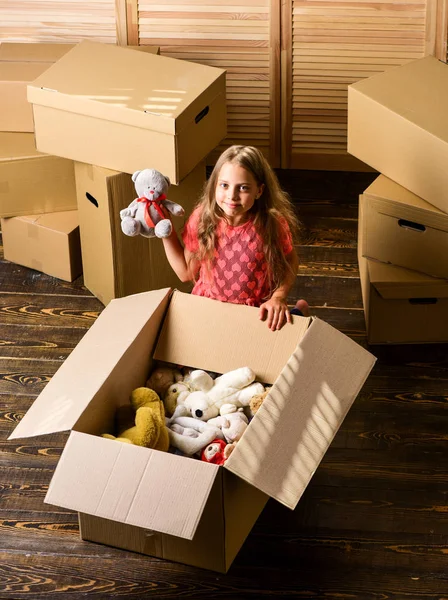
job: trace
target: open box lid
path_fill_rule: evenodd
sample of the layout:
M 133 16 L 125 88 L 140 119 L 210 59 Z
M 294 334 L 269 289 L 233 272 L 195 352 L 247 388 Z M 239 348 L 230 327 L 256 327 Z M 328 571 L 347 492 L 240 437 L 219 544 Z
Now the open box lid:
M 313 319 L 309 328 L 288 361 L 284 369 L 227 461 L 224 467 L 288 507 L 294 509 L 327 450 L 347 413 L 375 363 L 376 358 L 348 337 L 319 319 Z
M 70 430 L 75 424 L 131 344 L 153 315 L 158 311 L 164 311 L 169 299 L 171 289 L 164 289 L 151 292 L 147 292 L 111 301 L 42 391 L 8 439 L 22 438 Z
M 21 62 L 43 62 L 48 63 L 55 62 L 67 52 L 74 47 L 75 44 L 61 43 L 24 43 L 2 42 L 0 45 L 0 61 Z
M 426 57 L 412 61 L 352 84 L 348 88 L 349 94 L 361 94 L 367 97 L 441 140 L 448 142 L 448 118 L 442 118 L 446 111 L 446 99 L 448 95 L 448 65 L 433 56 Z
M 418 224 L 448 232 L 448 215 L 405 188 L 383 175 L 379 175 L 374 181 L 362 194 L 369 199 L 369 204 L 379 212 L 398 219 L 405 219 Z
M 385 299 L 431 299 L 448 298 L 448 280 L 439 279 L 423 274 L 366 258 L 367 262 L 370 282 L 378 292 Z
M 34 133 L 8 132 L 0 132 L 0 162 L 5 161 L 20 160 L 32 158 L 41 158 L 47 156 L 36 149 L 34 139 Z
M 183 459 L 179 456 L 72 431 L 57 466 L 45 499 L 46 503 L 88 514 L 191 540 L 198 525 L 219 470 L 219 466 L 192 459 Z
M 38 226 L 62 234 L 67 235 L 79 227 L 79 219 L 77 210 L 73 210 L 71 211 L 64 211 L 52 213 L 46 213 L 34 215 L 27 215 L 16 217 L 28 224 Z
M 143 52 L 132 51 L 127 48 L 83 40 L 28 86 L 28 102 L 93 117 L 170 134 L 176 134 L 195 119 L 199 119 L 202 113 L 225 89 L 225 71 L 217 68 Z

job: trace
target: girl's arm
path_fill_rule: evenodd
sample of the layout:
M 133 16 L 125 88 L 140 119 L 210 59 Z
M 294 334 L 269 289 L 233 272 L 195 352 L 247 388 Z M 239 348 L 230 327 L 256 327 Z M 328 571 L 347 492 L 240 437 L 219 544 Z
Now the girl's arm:
M 290 267 L 281 285 L 272 293 L 271 298 L 260 306 L 260 319 L 264 320 L 267 316 L 267 325 L 272 330 L 279 330 L 285 322 L 291 323 L 292 321 L 287 302 L 287 298 L 296 278 L 298 267 L 298 258 L 294 247 L 291 252 L 287 255 L 286 259 Z
M 182 282 L 193 281 L 197 272 L 199 269 L 199 265 L 197 261 L 192 260 L 192 253 L 185 248 L 182 247 L 176 232 L 173 227 L 172 233 L 166 238 L 162 238 L 167 258 L 173 270 Z

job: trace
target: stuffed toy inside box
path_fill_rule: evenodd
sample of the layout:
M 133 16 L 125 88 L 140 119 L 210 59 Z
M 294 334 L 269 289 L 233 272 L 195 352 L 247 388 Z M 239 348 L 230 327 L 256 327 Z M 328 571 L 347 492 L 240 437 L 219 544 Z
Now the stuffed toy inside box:
M 372 355 L 336 329 L 316 318 L 294 317 L 294 322 L 273 333 L 258 317 L 258 308 L 229 304 L 166 289 L 113 299 L 45 388 L 10 437 L 20 438 L 71 430 L 67 443 L 54 473 L 45 502 L 79 512 L 81 535 L 85 539 L 221 572 L 227 571 L 270 496 L 293 510 L 298 502 L 375 362 Z M 111 428 L 117 408 L 127 402 L 131 391 L 143 385 L 156 360 L 222 373 L 247 365 L 255 371 L 257 380 L 273 387 L 223 466 L 169 453 L 102 438 L 101 433 Z

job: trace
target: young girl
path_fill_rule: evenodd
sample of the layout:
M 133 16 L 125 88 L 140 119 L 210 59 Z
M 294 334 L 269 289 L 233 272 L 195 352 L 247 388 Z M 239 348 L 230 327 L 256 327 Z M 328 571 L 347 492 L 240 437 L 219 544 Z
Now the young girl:
M 298 261 L 293 244 L 293 239 L 298 229 L 298 223 L 287 195 L 282 191 L 274 172 L 258 148 L 248 146 L 230 146 L 219 158 L 207 183 L 202 196 L 183 229 L 183 248 L 174 230 L 169 238 L 163 238 L 166 255 L 173 269 L 182 282 L 194 280 L 193 294 L 199 295 L 222 301 L 260 307 L 260 319 L 266 319 L 270 330 L 278 330 L 287 322 L 291 322 L 291 314 L 287 305 L 287 297 L 296 277 Z M 308 305 L 305 300 L 299 300 L 292 314 L 308 314 Z

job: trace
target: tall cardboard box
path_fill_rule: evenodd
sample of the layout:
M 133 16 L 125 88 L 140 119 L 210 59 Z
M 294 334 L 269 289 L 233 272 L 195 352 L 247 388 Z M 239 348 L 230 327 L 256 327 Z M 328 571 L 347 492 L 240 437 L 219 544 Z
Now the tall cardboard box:
M 34 128 L 32 107 L 27 98 L 27 86 L 67 52 L 74 47 L 74 44 L 54 43 L 14 43 L 2 42 L 0 46 L 0 131 L 33 132 Z M 155 54 L 159 54 L 159 46 L 131 46 L 130 48 Z
M 3 239 L 4 259 L 36 270 L 66 281 L 72 281 L 82 273 L 82 267 L 79 228 L 79 224 L 77 211 L 69 211 L 34 215 L 1 219 L 1 226 Z
M 6 133 L 0 132 L 0 217 L 7 217 L 75 210 L 77 209 L 76 198 L 74 168 L 73 161 L 53 156 L 44 155 L 36 150 L 33 135 L 29 133 Z
M 366 198 L 361 195 L 359 206 L 358 257 L 362 295 L 368 342 L 372 344 L 396 344 L 444 342 L 448 341 L 448 321 L 446 317 L 448 306 L 448 281 L 363 257 L 364 235 L 368 228 L 361 225 L 365 223 Z
M 165 289 L 136 295 L 112 301 L 44 389 L 10 437 L 14 439 L 72 429 L 44 501 L 79 512 L 82 538 L 163 558 L 224 572 L 228 570 L 269 496 L 293 509 L 297 504 L 374 364 L 375 358 L 352 340 L 319 319 L 298 317 L 279 331 L 272 332 L 259 320 L 257 308 L 225 303 Z M 116 407 L 127 402 L 130 391 L 144 383 L 155 359 L 223 373 L 245 365 L 253 367 L 258 380 L 274 385 L 224 466 L 122 443 L 100 437 L 111 426 Z
M 83 41 L 66 54 L 28 87 L 28 99 L 33 105 L 37 149 L 41 151 L 126 173 L 150 167 L 158 170 L 169 177 L 172 183 L 179 184 L 220 142 L 226 136 L 225 71 L 217 68 L 94 42 Z
M 85 286 L 105 305 L 112 299 L 140 292 L 169 287 L 175 287 L 184 291 L 191 290 L 191 284 L 180 282 L 167 260 L 162 241 L 158 239 L 149 239 L 142 236 L 128 237 L 121 230 L 120 210 L 127 207 L 137 196 L 130 174 L 120 173 L 99 167 L 76 162 L 75 167 L 78 208 L 80 224 L 84 279 Z M 205 162 L 201 162 L 178 186 L 171 185 L 167 193 L 168 198 L 182 205 L 185 210 L 185 218 L 172 217 L 173 226 L 180 230 L 198 199 L 206 179 L 206 171 Z
M 427 56 L 348 86 L 348 152 L 444 212 L 448 212 L 448 113 L 446 109 L 448 94 L 448 65 L 431 56 Z
M 448 215 L 381 174 L 364 192 L 360 200 L 363 204 L 359 226 L 363 231 L 361 252 L 363 256 L 424 273 L 436 277 L 448 279 Z

